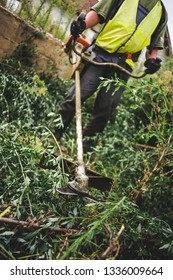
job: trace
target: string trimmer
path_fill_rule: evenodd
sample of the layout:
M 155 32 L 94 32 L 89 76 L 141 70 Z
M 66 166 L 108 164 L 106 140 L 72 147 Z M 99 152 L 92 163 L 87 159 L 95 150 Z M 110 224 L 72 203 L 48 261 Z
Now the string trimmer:
M 68 183 L 68 185 L 63 188 L 59 188 L 57 191 L 62 194 L 69 195 L 76 195 L 90 199 L 94 201 L 101 201 L 88 194 L 88 188 L 92 187 L 108 193 L 111 189 L 113 184 L 113 180 L 109 178 L 105 177 L 98 173 L 92 170 L 88 170 L 85 165 L 83 159 L 83 152 L 82 129 L 82 124 L 81 105 L 80 82 L 80 72 L 77 67 L 75 71 L 76 101 L 76 135 L 77 137 L 76 141 L 77 145 L 77 165 L 76 165 L 68 160 L 64 159 L 66 165 L 71 168 L 75 166 L 75 180 Z M 106 65 L 107 66 L 112 66 L 117 68 L 126 73 L 130 76 L 134 78 L 142 78 L 147 74 L 145 73 L 139 76 L 134 75 L 119 65 L 114 63 L 99 63 L 94 61 L 87 56 L 84 51 L 92 44 L 82 35 L 81 35 L 74 39 L 71 35 L 65 46 L 65 51 L 69 56 L 71 64 L 74 64 L 74 61 L 72 61 L 72 52 L 73 52 L 86 61 L 100 66 Z M 79 14 L 78 21 L 84 20 L 84 14 Z M 82 47 L 82 51 L 80 51 L 75 47 L 78 42 Z
M 96 172 L 91 170 L 87 170 L 85 164 L 83 160 L 83 152 L 82 129 L 82 121 L 81 106 L 80 83 L 80 75 L 79 70 L 76 70 L 75 73 L 76 96 L 76 132 L 77 140 L 76 138 L 77 150 L 77 164 L 75 168 L 75 180 L 71 182 L 70 181 L 66 187 L 57 189 L 58 192 L 62 194 L 71 195 L 77 195 L 98 202 L 101 200 L 95 198 L 89 194 L 87 192 L 89 187 L 91 187 L 96 188 L 108 193 L 110 191 L 113 184 L 113 180 L 103 176 Z M 66 165 L 68 164 L 69 166 L 69 161 L 66 161 Z M 101 180 L 103 180 L 102 184 Z M 103 184 L 104 181 L 104 186 Z

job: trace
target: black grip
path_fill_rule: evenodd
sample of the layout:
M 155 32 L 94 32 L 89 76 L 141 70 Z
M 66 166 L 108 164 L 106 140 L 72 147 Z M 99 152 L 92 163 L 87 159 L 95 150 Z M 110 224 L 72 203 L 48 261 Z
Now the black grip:
M 77 20 L 80 24 L 83 23 L 84 20 L 85 22 L 86 14 L 83 12 L 81 12 L 78 17 Z

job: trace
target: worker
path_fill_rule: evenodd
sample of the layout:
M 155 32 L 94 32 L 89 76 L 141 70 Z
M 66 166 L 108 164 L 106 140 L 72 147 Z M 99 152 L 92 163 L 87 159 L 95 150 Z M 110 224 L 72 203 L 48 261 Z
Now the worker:
M 144 63 L 146 74 L 152 74 L 159 70 L 161 66 L 161 60 L 158 56 L 158 50 L 164 49 L 164 34 L 166 30 L 167 20 L 167 13 L 161 0 L 101 0 L 96 3 L 86 15 L 85 19 L 81 22 L 74 20 L 71 25 L 71 33 L 75 38 L 82 34 L 86 29 L 94 27 L 98 24 L 102 24 L 102 28 L 92 46 L 92 56 L 94 61 L 99 62 L 110 62 L 116 63 L 128 70 L 132 72 L 142 50 L 146 48 L 146 59 Z M 92 151 L 95 145 L 93 138 L 98 133 L 102 133 L 104 129 L 109 121 L 112 114 L 119 103 L 124 89 L 123 87 L 116 89 L 115 83 L 111 83 L 109 88 L 102 87 L 97 94 L 91 119 L 84 129 L 83 134 L 84 141 L 83 142 L 84 153 Z M 115 79 L 115 73 L 117 78 L 127 83 L 129 75 L 114 67 L 108 66 L 98 66 L 91 63 L 87 63 L 81 75 L 81 101 L 82 103 L 95 93 L 100 83 L 100 77 L 111 79 Z M 60 106 L 57 112 L 62 117 L 63 127 L 60 129 L 55 127 L 55 135 L 59 141 L 71 122 L 75 114 L 75 84 L 70 89 L 68 95 Z

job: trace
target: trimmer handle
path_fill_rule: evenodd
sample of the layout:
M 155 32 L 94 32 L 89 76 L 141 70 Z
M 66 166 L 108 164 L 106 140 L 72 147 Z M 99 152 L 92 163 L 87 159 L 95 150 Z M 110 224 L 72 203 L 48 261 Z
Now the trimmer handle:
M 77 21 L 81 26 L 85 20 L 86 14 L 82 12 L 81 12 L 78 17 L 77 20 Z
M 79 36 L 75 41 L 74 38 L 71 34 L 66 44 L 65 45 L 65 52 L 68 54 L 72 48 L 75 42 L 80 43 L 84 48 L 85 49 L 86 49 L 91 46 L 91 42 L 90 41 L 86 39 L 86 36 L 82 34 L 83 35 L 79 35 Z
M 81 35 L 79 34 L 77 38 L 72 35 L 69 38 L 66 44 L 65 45 L 65 51 L 68 55 L 69 53 L 74 46 L 75 43 L 77 42 L 81 44 L 84 48 L 85 49 L 87 49 L 91 44 L 91 42 L 87 40 L 85 35 L 81 34 Z M 78 17 L 76 21 L 78 22 L 78 24 L 82 26 L 84 24 L 85 20 L 86 14 L 82 12 Z

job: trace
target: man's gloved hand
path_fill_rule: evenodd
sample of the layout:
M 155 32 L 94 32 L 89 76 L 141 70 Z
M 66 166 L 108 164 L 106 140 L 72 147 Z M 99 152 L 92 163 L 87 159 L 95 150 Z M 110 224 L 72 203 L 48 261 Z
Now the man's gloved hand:
M 150 74 L 152 74 L 156 72 L 160 69 L 162 60 L 159 58 L 150 58 L 146 60 L 144 64 L 144 65 L 147 69 L 146 68 L 145 73 Z
M 73 20 L 73 21 L 70 28 L 71 35 L 75 38 L 77 38 L 85 29 L 86 28 L 85 15 L 84 13 L 81 13 L 78 18 L 77 20 Z

